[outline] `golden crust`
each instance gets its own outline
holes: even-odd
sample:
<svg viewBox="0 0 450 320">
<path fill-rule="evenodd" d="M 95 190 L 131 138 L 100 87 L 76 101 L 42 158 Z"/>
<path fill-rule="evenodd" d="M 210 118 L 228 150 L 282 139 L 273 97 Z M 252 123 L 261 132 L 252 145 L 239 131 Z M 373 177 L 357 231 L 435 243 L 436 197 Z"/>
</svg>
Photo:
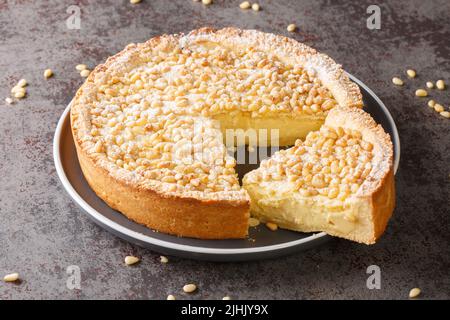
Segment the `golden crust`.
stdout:
<svg viewBox="0 0 450 320">
<path fill-rule="evenodd" d="M 305 69 L 314 71 L 333 95 L 341 106 L 354 107 L 362 107 L 361 95 L 358 86 L 351 82 L 341 67 L 326 55 L 318 53 L 313 49 L 294 40 L 253 30 L 242 30 L 231 28 L 216 30 L 208 28 L 191 31 L 188 35 L 165 35 L 153 38 L 144 43 L 128 45 L 123 51 L 107 59 L 105 63 L 96 67 L 78 91 L 73 101 L 71 111 L 71 124 L 78 155 L 83 172 L 94 191 L 112 207 L 117 209 L 133 220 L 160 231 L 183 236 L 203 238 L 241 238 L 246 236 L 247 232 L 250 198 L 245 190 L 206 193 L 198 191 L 173 190 L 170 184 L 147 179 L 133 172 L 118 168 L 110 163 L 105 156 L 94 152 L 94 143 L 88 138 L 91 127 L 89 109 L 97 93 L 96 82 L 121 74 L 144 61 L 146 54 L 154 48 L 172 48 L 199 41 L 209 41 L 232 45 L 253 46 L 264 50 L 273 52 L 289 62 L 302 65 Z"/>
</svg>

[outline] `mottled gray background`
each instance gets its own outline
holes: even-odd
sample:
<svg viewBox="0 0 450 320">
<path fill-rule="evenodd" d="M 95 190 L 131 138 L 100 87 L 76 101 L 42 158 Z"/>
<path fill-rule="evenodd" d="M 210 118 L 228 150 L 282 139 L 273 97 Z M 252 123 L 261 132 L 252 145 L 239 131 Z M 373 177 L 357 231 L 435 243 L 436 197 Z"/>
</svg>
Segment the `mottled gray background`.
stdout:
<svg viewBox="0 0 450 320">
<path fill-rule="evenodd" d="M 413 91 L 429 80 L 445 79 L 450 84 L 450 1 L 380 1 L 382 29 L 371 31 L 366 28 L 366 7 L 376 1 L 278 1 L 260 0 L 262 12 L 243 11 L 238 8 L 239 1 L 215 1 L 209 8 L 190 0 L 170 1 L 144 0 L 140 5 L 132 5 L 127 1 L 60 1 L 0 1 L 0 274 L 18 271 L 23 280 L 20 284 L 0 283 L 0 298 L 67 299 L 108 298 L 166 299 L 167 294 L 174 294 L 179 298 L 215 299 L 227 294 L 236 299 L 259 298 L 281 299 L 406 298 L 411 287 L 421 287 L 425 299 L 448 299 L 450 295 L 450 257 L 449 162 L 450 122 L 426 107 L 426 100 L 414 97 Z M 79 210 L 58 181 L 52 158 L 52 140 L 57 120 L 83 80 L 73 67 L 80 62 L 93 67 L 131 42 L 139 42 L 162 33 L 185 32 L 202 26 L 254 28 L 287 36 L 286 25 L 293 22 L 299 26 L 299 32 L 289 35 L 330 55 L 375 91 L 387 105 L 397 123 L 402 143 L 402 157 L 397 179 L 397 207 L 386 233 L 375 246 L 366 246 L 342 240 L 334 240 L 318 248 L 276 260 L 242 263 L 207 263 L 170 257 L 170 264 L 160 265 L 158 254 L 129 244 L 96 226 Z M 13 105 L 7 105 L 3 100 L 20 77 L 29 81 L 27 98 Z M 380 265 L 382 274 L 382 290 L 367 290 L 366 285 L 366 267 L 372 264 Z M 66 267 L 70 265 L 79 265 L 82 274 L 81 290 L 66 289 Z M 66 9 L 71 3 L 81 6 L 81 30 L 67 30 L 65 21 L 68 16 Z M 407 81 L 405 87 L 395 87 L 390 83 L 393 75 L 402 75 L 408 67 L 417 69 L 418 78 Z M 127 253 L 143 257 L 138 267 L 125 267 L 122 260 Z M 199 285 L 198 293 L 188 296 L 180 289 L 188 281 Z M 433 91 L 433 97 L 449 107 L 449 89 L 441 92 Z M 51 67 L 56 75 L 47 81 L 43 79 L 43 71 Z"/>
</svg>

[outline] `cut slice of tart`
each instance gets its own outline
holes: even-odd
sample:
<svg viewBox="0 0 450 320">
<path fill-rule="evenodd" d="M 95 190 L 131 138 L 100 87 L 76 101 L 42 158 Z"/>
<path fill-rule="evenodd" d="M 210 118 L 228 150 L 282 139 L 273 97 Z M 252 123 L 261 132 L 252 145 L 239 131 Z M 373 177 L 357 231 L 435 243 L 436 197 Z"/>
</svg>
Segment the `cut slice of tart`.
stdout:
<svg viewBox="0 0 450 320">
<path fill-rule="evenodd" d="M 94 69 L 78 91 L 71 106 L 71 126 L 81 168 L 93 191 L 108 204 L 133 220 L 161 232 L 205 239 L 242 238 L 247 236 L 250 201 L 247 192 L 239 186 L 234 168 L 235 162 L 226 155 L 223 134 L 228 129 L 252 129 L 279 130 L 279 140 L 264 142 L 270 144 L 289 145 L 322 125 L 329 111 L 338 106 L 361 109 L 362 101 L 359 89 L 332 59 L 294 40 L 257 31 L 228 28 L 217 30 L 203 28 L 184 35 L 164 35 L 140 44 L 132 44 Z"/>
<path fill-rule="evenodd" d="M 330 111 L 324 124 L 319 131 L 309 133 L 304 141 L 298 139 L 294 147 L 279 151 L 269 159 L 262 162 L 260 168 L 248 173 L 243 180 L 243 186 L 249 193 L 251 200 L 251 214 L 264 222 L 272 222 L 283 228 L 297 231 L 308 232 L 324 231 L 331 235 L 367 244 L 373 244 L 383 232 L 392 213 L 395 203 L 395 195 L 393 165 L 393 146 L 387 133 L 366 113 L 359 109 L 351 109 L 338 107 Z"/>
</svg>

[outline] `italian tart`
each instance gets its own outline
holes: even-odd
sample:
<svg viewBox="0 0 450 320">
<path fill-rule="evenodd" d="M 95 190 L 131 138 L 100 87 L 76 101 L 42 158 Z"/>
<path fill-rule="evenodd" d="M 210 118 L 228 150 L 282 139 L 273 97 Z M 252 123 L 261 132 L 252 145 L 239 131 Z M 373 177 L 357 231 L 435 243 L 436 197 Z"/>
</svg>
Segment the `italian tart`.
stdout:
<svg viewBox="0 0 450 320">
<path fill-rule="evenodd" d="M 158 231 L 181 236 L 208 239 L 243 238 L 247 235 L 250 212 L 261 220 L 277 223 L 280 227 L 301 231 L 325 231 L 330 234 L 365 243 L 373 243 L 383 231 L 392 212 L 395 201 L 391 142 L 388 135 L 362 109 L 362 98 L 358 87 L 330 57 L 292 39 L 252 30 L 202 28 L 186 34 L 166 35 L 153 38 L 142 44 L 130 44 L 122 51 L 95 68 L 78 91 L 71 105 L 71 126 L 80 165 L 86 179 L 95 193 L 109 205 L 132 220 Z M 257 138 L 258 145 L 294 147 L 280 151 L 262 163 L 260 168 L 247 174 L 241 187 L 235 170 L 236 160 L 227 152 L 229 132 L 237 133 L 230 144 L 250 144 L 251 132 L 268 131 L 278 133 L 266 139 Z"/>
</svg>

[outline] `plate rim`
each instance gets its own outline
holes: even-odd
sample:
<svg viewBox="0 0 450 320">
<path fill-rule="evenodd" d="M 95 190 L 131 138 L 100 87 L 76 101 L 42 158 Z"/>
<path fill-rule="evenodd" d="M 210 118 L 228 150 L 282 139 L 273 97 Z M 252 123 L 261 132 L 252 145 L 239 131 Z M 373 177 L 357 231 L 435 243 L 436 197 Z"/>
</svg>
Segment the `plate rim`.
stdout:
<svg viewBox="0 0 450 320">
<path fill-rule="evenodd" d="M 71 101 L 65 109 L 58 121 L 53 140 L 53 152 L 54 162 L 57 174 L 64 188 L 76 203 L 92 217 L 102 225 L 123 235 L 142 242 L 167 249 L 198 254 L 229 255 L 237 255 L 263 253 L 291 248 L 299 245 L 313 242 L 330 236 L 324 232 L 315 233 L 307 237 L 300 239 L 279 244 L 250 248 L 213 248 L 174 243 L 169 241 L 157 239 L 127 228 L 116 222 L 109 219 L 92 207 L 82 198 L 74 188 L 67 177 L 63 167 L 60 155 L 61 139 L 63 126 L 70 111 Z M 393 136 L 395 153 L 394 162 L 394 174 L 396 173 L 399 165 L 400 155 L 400 141 L 397 127 L 392 116 L 387 108 L 378 96 L 360 80 L 351 74 L 347 73 L 350 79 L 366 90 L 375 100 L 382 109 L 387 117 L 389 123 L 393 129 Z"/>
</svg>

